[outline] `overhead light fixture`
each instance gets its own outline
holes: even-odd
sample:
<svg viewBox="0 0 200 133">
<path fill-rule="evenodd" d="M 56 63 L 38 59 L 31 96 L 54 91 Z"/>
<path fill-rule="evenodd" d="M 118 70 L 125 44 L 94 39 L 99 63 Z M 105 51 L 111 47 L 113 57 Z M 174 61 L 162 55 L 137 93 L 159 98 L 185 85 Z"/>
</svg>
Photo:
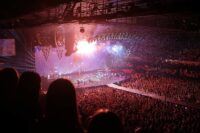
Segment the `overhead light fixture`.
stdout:
<svg viewBox="0 0 200 133">
<path fill-rule="evenodd" d="M 85 31 L 84 27 L 80 27 L 80 32 L 82 33 L 86 32 Z"/>
</svg>

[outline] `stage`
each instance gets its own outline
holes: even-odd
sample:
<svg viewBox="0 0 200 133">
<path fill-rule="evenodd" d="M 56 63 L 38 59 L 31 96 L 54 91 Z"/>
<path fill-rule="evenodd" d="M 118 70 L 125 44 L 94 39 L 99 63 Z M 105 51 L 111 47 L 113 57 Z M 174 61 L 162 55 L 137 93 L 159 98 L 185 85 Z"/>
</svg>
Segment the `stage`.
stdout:
<svg viewBox="0 0 200 133">
<path fill-rule="evenodd" d="M 84 72 L 79 72 L 68 74 L 61 75 L 57 74 L 51 75 L 48 77 L 46 83 L 49 85 L 44 85 L 47 87 L 42 87 L 43 89 L 41 90 L 45 91 L 47 90 L 46 88 L 48 87 L 51 82 L 59 78 L 65 78 L 70 80 L 74 84 L 75 88 L 82 88 L 98 86 L 105 85 L 113 83 L 116 83 L 125 80 L 129 78 L 129 74 L 121 70 L 108 70 L 101 69 L 92 71 Z"/>
</svg>

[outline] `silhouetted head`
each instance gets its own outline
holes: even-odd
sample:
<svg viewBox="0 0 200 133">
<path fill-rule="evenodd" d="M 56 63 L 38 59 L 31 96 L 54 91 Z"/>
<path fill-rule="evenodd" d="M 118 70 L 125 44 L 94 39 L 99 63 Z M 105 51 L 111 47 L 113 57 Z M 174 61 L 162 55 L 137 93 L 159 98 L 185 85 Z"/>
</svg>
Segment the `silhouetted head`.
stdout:
<svg viewBox="0 0 200 133">
<path fill-rule="evenodd" d="M 6 105 L 6 106 L 11 104 L 13 99 L 14 99 L 14 94 L 16 90 L 16 88 L 18 81 L 18 75 L 17 71 L 13 68 L 5 68 L 1 70 L 0 71 L 0 100 L 1 98 L 0 103 Z"/>
<path fill-rule="evenodd" d="M 0 82 L 1 94 L 5 93 L 6 92 L 10 93 L 15 89 L 18 82 L 18 72 L 13 68 L 5 68 L 1 70 L 0 71 Z"/>
<path fill-rule="evenodd" d="M 95 114 L 91 117 L 91 121 L 90 121 L 88 129 L 88 133 L 122 133 L 123 131 L 123 127 L 121 121 L 118 116 L 114 113 L 110 111 L 107 109 L 100 109 L 96 111 Z"/>
<path fill-rule="evenodd" d="M 75 133 L 73 132 L 81 133 L 84 131 L 83 130 L 79 117 L 77 106 L 75 89 L 74 86 L 69 80 L 65 79 L 57 79 L 51 83 L 48 89 L 47 95 L 46 98 L 46 118 L 48 125 L 48 129 L 46 129 L 50 132 L 55 132 L 53 131 L 60 132 L 58 131 L 64 132 Z"/>
<path fill-rule="evenodd" d="M 16 97 L 16 103 L 15 105 L 16 113 L 15 113 L 17 120 L 16 126 L 19 131 L 17 132 L 29 132 L 34 129 L 33 126 L 34 125 L 40 120 L 41 116 L 41 112 L 39 104 L 39 99 L 40 87 L 41 79 L 39 74 L 35 72 L 29 71 L 25 72 L 23 72 L 20 77 L 17 88 Z"/>
<path fill-rule="evenodd" d="M 39 95 L 40 89 L 41 79 L 39 74 L 35 72 L 29 71 L 25 72 L 23 72 L 20 77 L 17 89 L 17 97 L 23 101 L 20 102 L 24 101 L 22 102 L 30 102 L 34 103 L 38 102 Z"/>
<path fill-rule="evenodd" d="M 0 71 L 0 110 L 1 132 L 3 131 L 10 132 L 16 132 L 15 127 L 15 121 L 14 112 L 15 114 L 14 106 L 15 96 L 16 88 L 18 80 L 18 74 L 16 70 L 12 68 L 5 68 L 1 70 Z"/>
<path fill-rule="evenodd" d="M 70 121 L 77 119 L 77 110 L 76 95 L 74 86 L 69 80 L 65 79 L 57 79 L 51 83 L 48 89 L 46 100 L 46 112 L 47 118 L 53 119 L 60 120 L 64 121 L 68 119 L 73 119 Z"/>
</svg>

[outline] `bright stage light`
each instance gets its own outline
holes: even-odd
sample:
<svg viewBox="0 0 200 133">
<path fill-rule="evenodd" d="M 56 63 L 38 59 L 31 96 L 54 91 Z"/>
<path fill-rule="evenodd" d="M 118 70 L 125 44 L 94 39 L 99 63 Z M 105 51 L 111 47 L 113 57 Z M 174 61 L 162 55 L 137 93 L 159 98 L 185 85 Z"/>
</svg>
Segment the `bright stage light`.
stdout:
<svg viewBox="0 0 200 133">
<path fill-rule="evenodd" d="M 82 40 L 77 42 L 77 47 L 76 45 L 77 49 L 77 53 L 82 54 L 89 54 L 93 53 L 96 49 L 96 42 L 89 43 L 89 42 L 85 40 Z"/>
<path fill-rule="evenodd" d="M 123 54 L 124 50 L 122 49 L 124 49 L 122 45 L 118 44 L 116 45 L 109 46 L 106 48 L 109 53 L 117 56 L 121 56 Z"/>
<path fill-rule="evenodd" d="M 115 45 L 112 47 L 112 51 L 115 53 L 118 53 L 122 51 L 123 49 L 124 48 L 120 45 Z"/>
</svg>

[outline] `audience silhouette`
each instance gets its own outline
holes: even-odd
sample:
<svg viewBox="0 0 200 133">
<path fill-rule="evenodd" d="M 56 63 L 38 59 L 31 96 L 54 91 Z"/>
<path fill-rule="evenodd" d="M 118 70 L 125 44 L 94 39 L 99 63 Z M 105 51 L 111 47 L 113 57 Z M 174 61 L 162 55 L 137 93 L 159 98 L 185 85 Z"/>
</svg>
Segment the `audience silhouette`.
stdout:
<svg viewBox="0 0 200 133">
<path fill-rule="evenodd" d="M 113 112 L 112 112 L 108 109 L 101 109 L 97 110 L 91 118 L 90 122 L 89 123 L 88 129 L 88 133 L 123 133 L 123 128 L 122 123 L 118 116 Z"/>
<path fill-rule="evenodd" d="M 16 96 L 16 118 L 18 122 L 17 125 L 19 132 L 32 132 L 36 127 L 37 123 L 41 120 L 42 116 L 42 112 L 41 111 L 39 102 L 40 86 L 41 79 L 39 74 L 35 72 L 28 71 L 23 73 L 22 74 L 20 77 L 17 89 Z"/>
<path fill-rule="evenodd" d="M 62 133 L 86 133 L 81 122 L 80 115 L 77 105 L 76 93 L 75 88 L 71 81 L 67 79 L 58 79 L 52 82 L 49 87 L 47 93 L 45 97 L 45 112 L 41 111 L 40 99 L 41 83 L 41 78 L 39 74 L 31 71 L 23 72 L 19 78 L 16 70 L 12 68 L 7 68 L 0 70 L 0 87 L 1 85 L 0 94 L 0 104 L 2 108 L 0 112 L 2 127 L 1 126 L 2 131 L 11 132 L 29 133 L 40 132 L 45 133 L 43 132 L 53 133 L 57 132 Z M 123 129 L 122 124 L 118 116 L 114 113 L 107 109 L 99 109 L 91 118 L 88 129 L 88 133 L 108 133 L 112 132 L 117 133 L 123 133 Z"/>
<path fill-rule="evenodd" d="M 8 132 L 10 132 L 14 131 L 14 128 L 10 128 L 10 127 L 14 127 L 15 123 L 14 110 L 14 104 L 16 88 L 18 81 L 18 73 L 15 69 L 11 68 L 3 68 L 5 69 L 0 70 L 0 108 L 1 106 L 0 113 L 0 124 L 1 122 L 0 130 Z"/>
<path fill-rule="evenodd" d="M 82 127 L 78 110 L 77 106 L 76 95 L 75 89 L 74 86 L 69 80 L 65 79 L 57 79 L 51 83 L 48 89 L 47 95 L 46 98 L 46 118 L 45 122 L 46 124 L 46 128 L 45 130 L 49 132 L 58 132 L 77 133 L 83 133 L 84 131 Z"/>
<path fill-rule="evenodd" d="M 10 108 L 11 104 L 13 104 L 14 96 L 16 91 L 16 87 L 18 82 L 19 77 L 18 76 L 18 72 L 13 68 L 5 68 L 0 71 L 0 87 L 1 85 L 0 94 L 0 100 L 1 98 L 0 102 L 2 107 L 3 105 L 4 109 L 6 108 Z"/>
</svg>

